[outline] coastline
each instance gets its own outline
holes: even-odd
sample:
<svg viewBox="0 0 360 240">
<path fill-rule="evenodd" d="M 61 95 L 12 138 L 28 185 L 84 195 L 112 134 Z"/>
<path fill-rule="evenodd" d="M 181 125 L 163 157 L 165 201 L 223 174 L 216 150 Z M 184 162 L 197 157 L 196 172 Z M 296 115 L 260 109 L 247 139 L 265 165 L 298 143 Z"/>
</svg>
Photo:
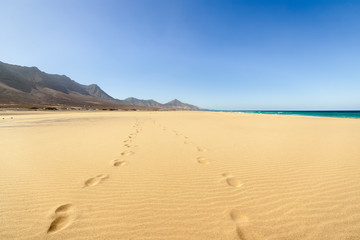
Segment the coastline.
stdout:
<svg viewBox="0 0 360 240">
<path fill-rule="evenodd" d="M 289 110 L 263 110 L 265 111 L 257 110 L 206 110 L 204 111 L 221 112 L 246 113 L 255 114 L 277 115 L 296 116 L 318 117 L 322 117 L 343 118 L 348 118 L 359 119 L 360 117 L 360 111 L 358 110 L 332 110 L 334 111 L 326 110 L 314 110 L 310 111 L 304 110 L 293 111 Z"/>
</svg>

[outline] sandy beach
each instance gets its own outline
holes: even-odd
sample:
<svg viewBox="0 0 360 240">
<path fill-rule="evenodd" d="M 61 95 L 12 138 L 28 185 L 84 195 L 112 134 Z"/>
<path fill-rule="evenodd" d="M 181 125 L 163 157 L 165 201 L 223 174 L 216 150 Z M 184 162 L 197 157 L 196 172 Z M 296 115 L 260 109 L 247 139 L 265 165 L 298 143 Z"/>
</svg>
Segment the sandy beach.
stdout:
<svg viewBox="0 0 360 240">
<path fill-rule="evenodd" d="M 306 239 L 327 240 L 360 240 L 360 119 L 350 119 L 207 112 L 49 112 L 20 112 L 2 111 L 0 115 L 0 240 L 25 239 L 112 239 L 223 240 L 232 239 L 302 240 Z"/>
</svg>

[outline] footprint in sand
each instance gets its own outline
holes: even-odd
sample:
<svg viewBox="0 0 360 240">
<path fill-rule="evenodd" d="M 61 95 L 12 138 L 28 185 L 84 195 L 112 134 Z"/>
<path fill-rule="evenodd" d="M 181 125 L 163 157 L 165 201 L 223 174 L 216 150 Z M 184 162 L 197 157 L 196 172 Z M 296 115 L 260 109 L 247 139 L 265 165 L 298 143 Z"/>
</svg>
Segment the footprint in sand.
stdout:
<svg viewBox="0 0 360 240">
<path fill-rule="evenodd" d="M 184 144 L 190 144 L 191 142 L 186 140 L 185 142 L 184 140 Z"/>
<path fill-rule="evenodd" d="M 127 151 L 124 151 L 120 154 L 123 156 L 128 156 L 134 154 L 134 152 L 126 150 Z"/>
<path fill-rule="evenodd" d="M 226 179 L 227 182 L 229 186 L 236 187 L 241 187 L 243 184 L 238 178 L 234 177 L 230 177 Z"/>
<path fill-rule="evenodd" d="M 203 152 L 207 151 L 207 149 L 202 147 L 197 147 L 197 149 L 199 152 Z"/>
<path fill-rule="evenodd" d="M 125 147 L 130 148 L 137 147 L 137 145 L 133 145 L 126 143 L 128 144 L 124 144 Z"/>
<path fill-rule="evenodd" d="M 221 175 L 225 177 L 226 177 L 226 181 L 228 185 L 234 187 L 238 187 L 238 188 L 242 186 L 243 184 L 238 178 L 234 177 L 231 174 L 225 173 Z"/>
<path fill-rule="evenodd" d="M 249 220 L 247 216 L 243 214 L 240 210 L 236 209 L 234 209 L 230 212 L 230 216 L 236 226 L 236 232 L 240 240 L 249 240 L 254 238 L 249 238 L 250 236 L 243 230 L 245 229 L 246 231 L 246 226 L 250 225 L 249 224 Z"/>
<path fill-rule="evenodd" d="M 243 212 L 237 209 L 233 209 L 230 213 L 230 216 L 233 221 L 239 226 L 245 226 L 249 224 L 249 220 L 247 216 L 243 214 Z"/>
<path fill-rule="evenodd" d="M 110 177 L 107 175 L 101 174 L 89 179 L 84 182 L 84 187 L 88 187 L 97 185 L 97 184 Z"/>
<path fill-rule="evenodd" d="M 47 231 L 48 234 L 57 232 L 64 229 L 70 225 L 73 221 L 75 217 L 74 214 L 75 207 L 71 204 L 66 204 L 59 206 L 55 211 L 54 219 L 51 223 Z"/>
<path fill-rule="evenodd" d="M 70 211 L 74 209 L 74 206 L 71 204 L 65 204 L 60 206 L 55 210 L 55 212 L 56 214 L 69 212 Z"/>
<path fill-rule="evenodd" d="M 173 131 L 175 135 L 179 136 L 183 135 L 182 134 L 178 132 L 175 130 Z"/>
<path fill-rule="evenodd" d="M 230 213 L 230 216 L 236 226 L 236 233 L 237 235 L 240 240 L 264 240 L 265 238 L 256 232 L 250 224 L 249 218 L 241 211 L 237 209 L 233 209 Z"/>
<path fill-rule="evenodd" d="M 138 145 L 135 145 L 125 144 L 124 146 L 128 148 L 138 147 L 136 146 Z"/>
<path fill-rule="evenodd" d="M 205 165 L 210 163 L 208 160 L 203 157 L 197 157 L 197 159 L 198 163 L 202 164 L 206 164 Z"/>
<path fill-rule="evenodd" d="M 119 160 L 115 160 L 113 164 L 113 166 L 117 167 L 122 166 L 124 166 L 128 164 L 128 162 L 127 161 Z"/>
</svg>

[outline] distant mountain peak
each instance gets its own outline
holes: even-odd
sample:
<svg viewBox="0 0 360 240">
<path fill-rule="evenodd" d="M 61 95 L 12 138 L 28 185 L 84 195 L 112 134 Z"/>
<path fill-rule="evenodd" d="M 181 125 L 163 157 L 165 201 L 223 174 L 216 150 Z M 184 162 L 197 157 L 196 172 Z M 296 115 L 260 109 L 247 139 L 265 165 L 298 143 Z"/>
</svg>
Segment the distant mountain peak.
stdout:
<svg viewBox="0 0 360 240">
<path fill-rule="evenodd" d="M 173 108 L 187 110 L 199 110 L 200 108 L 196 106 L 184 103 L 177 99 L 175 99 L 163 105 L 168 108 Z"/>
<path fill-rule="evenodd" d="M 154 107 L 170 109 L 192 110 L 199 110 L 200 108 L 196 106 L 184 103 L 177 99 L 174 99 L 168 102 L 169 103 L 162 104 L 153 100 L 146 100 L 138 99 L 133 97 L 129 97 L 124 100 L 126 103 L 139 106 L 150 107 Z"/>
<path fill-rule="evenodd" d="M 124 100 L 123 101 L 129 104 L 136 106 L 150 107 L 157 108 L 161 108 L 162 106 L 163 105 L 159 103 L 154 100 L 150 99 L 151 100 L 146 100 L 138 99 L 133 97 L 129 97 Z"/>
<path fill-rule="evenodd" d="M 96 84 L 90 84 L 92 85 L 85 86 L 85 90 L 86 88 L 88 92 L 91 96 L 93 96 L 104 99 L 109 99 L 113 100 L 113 98 L 105 92 Z"/>
</svg>

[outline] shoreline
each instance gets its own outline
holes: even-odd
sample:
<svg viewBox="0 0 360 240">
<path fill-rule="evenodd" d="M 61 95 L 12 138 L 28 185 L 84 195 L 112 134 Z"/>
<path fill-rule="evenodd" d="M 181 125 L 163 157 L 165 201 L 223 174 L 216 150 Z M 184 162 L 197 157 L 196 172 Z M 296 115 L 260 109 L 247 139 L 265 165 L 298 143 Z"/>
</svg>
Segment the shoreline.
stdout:
<svg viewBox="0 0 360 240">
<path fill-rule="evenodd" d="M 129 112 L 138 113 L 156 113 L 165 112 L 163 113 L 170 112 L 177 113 L 185 112 L 183 113 L 194 112 L 203 113 L 207 112 L 214 113 L 223 113 L 227 114 L 231 113 L 236 115 L 237 114 L 257 116 L 269 116 L 292 117 L 303 118 L 336 119 L 360 119 L 360 118 L 356 117 L 347 117 L 325 116 L 299 115 L 293 114 L 275 114 L 244 112 L 238 111 L 240 112 L 230 111 L 221 111 L 199 110 L 154 110 L 136 110 L 132 111 L 126 110 L 99 110 L 94 109 L 88 110 L 50 110 L 38 109 L 34 110 L 14 109 L 0 109 L 0 121 L 2 116 L 15 115 L 19 115 L 44 114 L 53 114 L 60 113 L 58 114 L 75 113 L 100 113 L 98 114 L 105 113 L 125 113 Z"/>
<path fill-rule="evenodd" d="M 313 110 L 309 111 L 304 110 L 298 111 L 255 111 L 229 110 L 207 110 L 205 111 L 216 112 L 222 112 L 226 113 L 228 112 L 237 113 L 258 114 L 270 115 L 291 116 L 296 116 L 315 117 L 319 117 L 338 118 L 345 118 L 360 119 L 360 110 L 340 110 L 328 111 L 330 110 L 316 111 Z M 345 115 L 339 116 L 319 115 L 321 113 L 340 113 L 344 114 L 348 113 L 349 116 L 343 116 Z M 355 114 L 355 116 L 351 116 L 350 114 Z M 320 113 L 318 115 L 314 114 L 316 113 Z M 301 113 L 305 113 L 303 114 L 299 114 Z M 305 114 L 306 113 L 310 113 L 309 114 Z"/>
</svg>

